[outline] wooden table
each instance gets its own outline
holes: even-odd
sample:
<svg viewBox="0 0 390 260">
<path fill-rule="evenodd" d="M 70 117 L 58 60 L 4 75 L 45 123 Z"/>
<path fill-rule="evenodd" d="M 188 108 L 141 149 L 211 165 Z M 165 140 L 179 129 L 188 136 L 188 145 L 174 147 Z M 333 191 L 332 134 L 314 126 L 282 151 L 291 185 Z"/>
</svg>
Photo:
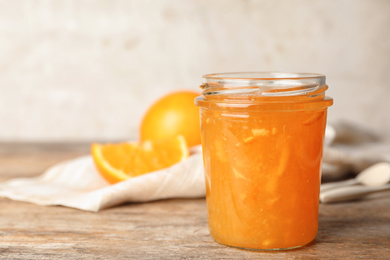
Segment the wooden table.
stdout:
<svg viewBox="0 0 390 260">
<path fill-rule="evenodd" d="M 297 250 L 273 252 L 261 252 L 241 250 L 221 245 L 213 241 L 208 232 L 205 199 L 194 199 L 190 200 L 176 199 L 144 203 L 128 204 L 93 213 L 57 206 L 47 207 L 0 198 L 1 217 L 0 224 L 0 258 L 7 259 L 157 259 L 333 259 L 390 259 L 390 196 L 378 196 L 363 201 L 325 205 L 320 206 L 319 230 L 315 243 Z M 35 176 L 54 163 L 88 153 L 89 144 L 30 144 L 0 143 L 0 181 L 21 176 Z"/>
</svg>

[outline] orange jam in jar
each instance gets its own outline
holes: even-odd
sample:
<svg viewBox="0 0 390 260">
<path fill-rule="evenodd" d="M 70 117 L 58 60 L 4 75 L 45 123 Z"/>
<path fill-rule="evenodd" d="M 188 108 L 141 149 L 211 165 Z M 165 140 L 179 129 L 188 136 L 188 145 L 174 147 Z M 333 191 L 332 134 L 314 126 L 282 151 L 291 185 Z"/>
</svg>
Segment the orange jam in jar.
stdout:
<svg viewBox="0 0 390 260">
<path fill-rule="evenodd" d="M 314 240 L 318 229 L 318 215 L 322 152 L 327 113 L 327 107 L 333 104 L 333 99 L 326 97 L 325 92 L 328 87 L 325 83 L 325 76 L 317 74 L 273 73 L 257 73 L 235 73 L 213 74 L 204 76 L 203 95 L 195 99 L 195 103 L 200 107 L 201 121 L 201 132 L 205 170 L 206 194 L 209 230 L 213 238 L 219 243 L 240 248 L 264 250 L 296 248 L 307 244 Z"/>
</svg>

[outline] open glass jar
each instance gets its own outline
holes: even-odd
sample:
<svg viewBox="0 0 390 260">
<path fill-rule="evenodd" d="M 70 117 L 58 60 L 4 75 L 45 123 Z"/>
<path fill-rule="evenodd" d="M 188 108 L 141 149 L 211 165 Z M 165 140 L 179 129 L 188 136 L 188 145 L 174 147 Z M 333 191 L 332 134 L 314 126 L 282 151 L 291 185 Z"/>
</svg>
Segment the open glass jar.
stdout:
<svg viewBox="0 0 390 260">
<path fill-rule="evenodd" d="M 203 80 L 203 95 L 195 99 L 195 103 L 200 107 L 201 123 L 201 133 L 205 171 L 206 193 L 209 229 L 212 236 L 219 243 L 240 248 L 266 250 L 296 248 L 307 244 L 314 240 L 318 227 L 318 214 L 321 167 L 323 144 L 327 113 L 327 109 L 334 101 L 324 95 L 327 88 L 324 75 L 316 74 L 292 73 L 252 72 L 250 73 L 228 73 L 204 75 Z"/>
</svg>

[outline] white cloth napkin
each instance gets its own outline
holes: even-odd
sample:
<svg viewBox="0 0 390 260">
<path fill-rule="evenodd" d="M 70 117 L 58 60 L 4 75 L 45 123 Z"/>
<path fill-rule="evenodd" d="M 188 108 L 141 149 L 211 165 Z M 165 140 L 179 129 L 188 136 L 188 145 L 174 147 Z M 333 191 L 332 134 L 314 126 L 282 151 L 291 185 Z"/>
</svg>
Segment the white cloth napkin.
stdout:
<svg viewBox="0 0 390 260">
<path fill-rule="evenodd" d="M 0 184 L 0 196 L 6 197 L 17 200 L 35 203 L 41 205 L 60 205 L 90 211 L 96 211 L 127 202 L 143 202 L 169 198 L 188 198 L 203 197 L 205 193 L 204 177 L 202 155 L 199 148 L 187 159 L 169 168 L 139 176 L 110 186 L 98 173 L 90 156 L 86 156 L 58 164 L 49 169 L 39 176 L 34 178 L 18 178 Z M 335 180 L 342 178 L 351 173 L 357 174 L 362 170 L 378 162 L 385 161 L 390 162 L 390 145 L 384 143 L 382 139 L 369 130 L 347 122 L 340 122 L 328 125 L 325 137 L 323 172 L 324 179 Z"/>
<path fill-rule="evenodd" d="M 205 193 L 204 177 L 202 157 L 201 153 L 197 152 L 183 161 L 168 168 L 143 175 L 112 185 L 104 180 L 97 171 L 91 157 L 87 156 L 61 163 L 50 168 L 41 175 L 34 178 L 20 178 L 11 180 L 4 183 L 0 184 L 0 196 L 7 197 L 11 199 L 35 203 L 41 205 L 60 205 L 84 210 L 97 212 L 102 209 L 127 202 L 142 202 L 170 198 L 190 198 L 203 197 Z"/>
<path fill-rule="evenodd" d="M 386 137 L 380 135 L 373 130 L 347 121 L 338 121 L 327 126 L 325 137 L 325 145 L 324 149 L 322 173 L 324 181 L 333 181 L 342 179 L 351 174 L 357 174 L 370 166 L 380 162 L 390 162 L 390 144 Z"/>
</svg>

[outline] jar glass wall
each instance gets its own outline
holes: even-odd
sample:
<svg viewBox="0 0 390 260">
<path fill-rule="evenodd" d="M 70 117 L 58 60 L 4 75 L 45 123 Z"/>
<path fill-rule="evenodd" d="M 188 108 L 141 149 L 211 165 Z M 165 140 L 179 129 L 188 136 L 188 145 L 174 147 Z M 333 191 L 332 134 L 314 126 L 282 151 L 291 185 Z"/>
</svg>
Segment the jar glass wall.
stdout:
<svg viewBox="0 0 390 260">
<path fill-rule="evenodd" d="M 294 248 L 308 244 L 315 238 L 318 227 L 319 194 L 322 153 L 327 111 L 333 100 L 325 96 L 325 76 L 316 74 L 274 73 L 225 73 L 204 76 L 203 95 L 194 101 L 200 107 L 202 144 L 205 169 L 206 193 L 210 234 L 217 242 L 231 246 L 250 249 L 281 249 Z"/>
</svg>

